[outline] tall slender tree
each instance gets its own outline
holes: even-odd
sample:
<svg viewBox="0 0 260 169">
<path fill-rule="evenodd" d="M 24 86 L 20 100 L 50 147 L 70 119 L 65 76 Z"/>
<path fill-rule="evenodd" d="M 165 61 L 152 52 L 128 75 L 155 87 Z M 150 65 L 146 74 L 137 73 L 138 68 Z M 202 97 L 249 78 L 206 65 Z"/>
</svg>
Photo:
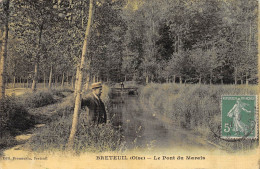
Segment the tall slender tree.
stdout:
<svg viewBox="0 0 260 169">
<path fill-rule="evenodd" d="M 67 146 L 68 150 L 72 150 L 73 148 L 75 135 L 77 130 L 78 120 L 79 111 L 81 107 L 81 102 L 82 96 L 81 91 L 82 93 L 82 88 L 84 72 L 85 63 L 88 47 L 88 42 L 89 40 L 91 27 L 93 14 L 94 14 L 93 4 L 93 0 L 90 0 L 89 3 L 89 8 L 88 21 L 86 29 L 84 41 L 82 49 L 82 53 L 80 67 L 78 75 L 78 81 L 77 83 L 75 104 L 73 118 L 72 125 L 68 142 Z"/>
<path fill-rule="evenodd" d="M 0 54 L 0 99 L 4 98 L 5 96 L 5 87 L 6 69 L 6 63 L 7 51 L 8 41 L 8 37 L 9 25 L 8 27 L 9 21 L 9 10 L 10 0 L 3 0 L 2 4 L 0 5 L 3 7 L 4 21 L 4 27 L 2 28 L 0 28 L 0 32 L 3 28 L 2 40 L 2 44 Z"/>
</svg>

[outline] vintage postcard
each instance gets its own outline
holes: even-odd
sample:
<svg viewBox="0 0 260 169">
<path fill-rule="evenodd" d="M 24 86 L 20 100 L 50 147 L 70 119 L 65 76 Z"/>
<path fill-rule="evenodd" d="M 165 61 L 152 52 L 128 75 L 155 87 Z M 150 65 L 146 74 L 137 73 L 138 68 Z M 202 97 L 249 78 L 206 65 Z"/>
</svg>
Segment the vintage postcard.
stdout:
<svg viewBox="0 0 260 169">
<path fill-rule="evenodd" d="M 138 168 L 159 169 L 260 169 L 259 124 L 259 99 L 258 20 L 259 5 L 258 0 L 81 0 L 0 0 L 0 169 L 133 169 Z"/>
</svg>

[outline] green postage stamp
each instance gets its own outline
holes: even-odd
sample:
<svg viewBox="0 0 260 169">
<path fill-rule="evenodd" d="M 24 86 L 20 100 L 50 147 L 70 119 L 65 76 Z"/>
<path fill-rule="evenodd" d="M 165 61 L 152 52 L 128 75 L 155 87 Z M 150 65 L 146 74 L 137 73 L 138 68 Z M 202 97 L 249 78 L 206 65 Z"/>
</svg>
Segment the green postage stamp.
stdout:
<svg viewBox="0 0 260 169">
<path fill-rule="evenodd" d="M 221 132 L 221 137 L 227 139 L 239 139 L 243 138 L 256 139 L 258 136 L 258 103 L 257 96 L 222 96 L 221 99 L 221 116 L 222 121 Z"/>
</svg>

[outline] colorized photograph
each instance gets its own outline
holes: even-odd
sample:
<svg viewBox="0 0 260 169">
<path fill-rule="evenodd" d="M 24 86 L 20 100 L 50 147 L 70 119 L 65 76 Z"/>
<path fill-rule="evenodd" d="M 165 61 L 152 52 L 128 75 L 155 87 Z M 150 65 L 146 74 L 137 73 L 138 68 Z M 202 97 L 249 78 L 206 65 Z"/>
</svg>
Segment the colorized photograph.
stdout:
<svg viewBox="0 0 260 169">
<path fill-rule="evenodd" d="M 260 169 L 258 87 L 258 8 L 258 0 L 78 0 L 0 0 L 0 169 L 88 169 L 103 168 L 116 169 L 149 168 L 204 169 L 239 169 Z"/>
</svg>

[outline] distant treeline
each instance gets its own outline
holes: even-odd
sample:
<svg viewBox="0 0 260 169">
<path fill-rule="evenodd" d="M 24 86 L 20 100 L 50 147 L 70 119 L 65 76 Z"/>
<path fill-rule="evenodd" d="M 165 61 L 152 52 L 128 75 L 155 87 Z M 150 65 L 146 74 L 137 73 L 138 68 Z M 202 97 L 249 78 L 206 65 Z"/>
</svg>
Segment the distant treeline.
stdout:
<svg viewBox="0 0 260 169">
<path fill-rule="evenodd" d="M 147 0 L 135 11 L 124 10 L 124 20 L 126 21 L 127 29 L 125 37 L 126 47 L 125 53 L 123 59 L 123 70 L 129 74 L 136 74 L 141 81 L 146 77 L 146 81 L 155 81 L 159 82 L 174 81 L 192 83 L 247 83 L 256 83 L 257 79 L 257 14 L 258 2 L 251 0 L 247 1 L 239 0 L 197 0 L 193 1 L 189 0 Z"/>
<path fill-rule="evenodd" d="M 134 80 L 141 83 L 156 82 L 199 83 L 218 84 L 257 83 L 257 24 L 258 2 L 254 0 L 160 0 L 144 0 L 140 1 L 116 0 L 97 1 L 94 6 L 95 10 L 87 59 L 86 76 L 87 81 L 92 79 L 106 81 L 119 82 L 125 80 Z M 88 1 L 64 0 L 41 1 L 31 0 L 15 1 L 17 0 L 2 0 L 0 4 L 0 37 L 4 35 L 5 25 L 7 19 L 9 29 L 6 71 L 6 81 L 13 81 L 26 82 L 36 78 L 40 81 L 65 82 L 74 83 L 84 38 L 84 33 L 88 18 Z M 4 38 L 0 38 L 0 44 L 2 47 Z M 9 9 L 4 4 L 9 1 Z"/>
</svg>

